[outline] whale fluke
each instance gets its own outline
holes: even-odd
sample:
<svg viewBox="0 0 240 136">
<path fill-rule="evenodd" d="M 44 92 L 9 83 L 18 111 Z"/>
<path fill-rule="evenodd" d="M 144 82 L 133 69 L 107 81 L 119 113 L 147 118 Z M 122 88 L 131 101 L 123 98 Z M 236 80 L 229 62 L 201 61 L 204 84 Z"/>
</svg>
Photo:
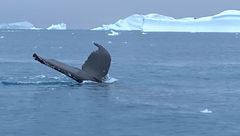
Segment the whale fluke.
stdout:
<svg viewBox="0 0 240 136">
<path fill-rule="evenodd" d="M 39 57 L 35 52 L 33 55 L 34 59 L 45 65 L 50 67 L 64 74 L 80 83 L 84 81 L 82 80 L 89 80 L 97 82 L 102 82 L 102 80 L 107 74 L 108 73 L 111 62 L 111 57 L 107 50 L 102 46 L 101 45 L 94 42 L 93 44 L 98 47 L 98 50 L 91 53 L 87 60 L 85 62 L 82 66 L 82 69 L 77 68 L 63 63 L 53 59 L 46 59 Z"/>
</svg>

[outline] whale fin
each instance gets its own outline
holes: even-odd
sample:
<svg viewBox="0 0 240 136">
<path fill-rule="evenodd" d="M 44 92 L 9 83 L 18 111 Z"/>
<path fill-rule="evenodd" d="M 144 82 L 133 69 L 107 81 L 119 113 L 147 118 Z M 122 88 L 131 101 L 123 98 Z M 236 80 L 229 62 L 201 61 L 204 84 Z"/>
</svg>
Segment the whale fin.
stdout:
<svg viewBox="0 0 240 136">
<path fill-rule="evenodd" d="M 88 80 L 97 81 L 87 73 L 84 71 L 78 68 L 71 66 L 68 65 L 53 59 L 44 59 L 40 57 L 35 53 L 33 55 L 34 59 L 45 65 L 50 67 L 66 75 L 80 83 L 84 80 Z"/>
<path fill-rule="evenodd" d="M 95 78 L 100 81 L 102 80 L 102 78 L 106 76 L 109 70 L 109 69 L 111 62 L 111 57 L 107 50 L 102 46 L 101 45 L 94 42 L 93 44 L 98 47 L 98 50 L 91 53 L 87 60 L 85 62 L 82 66 L 82 70 L 88 73 Z"/>
<path fill-rule="evenodd" d="M 46 59 L 39 57 L 35 52 L 33 55 L 34 59 L 45 65 L 54 69 L 70 77 L 80 83 L 84 80 L 89 80 L 98 82 L 102 82 L 102 80 L 107 74 L 108 73 L 111 61 L 111 57 L 107 50 L 103 47 L 100 45 L 96 43 L 93 44 L 98 47 L 98 50 L 91 53 L 87 60 L 85 62 L 82 66 L 82 69 L 77 68 L 63 63 L 53 59 Z"/>
</svg>

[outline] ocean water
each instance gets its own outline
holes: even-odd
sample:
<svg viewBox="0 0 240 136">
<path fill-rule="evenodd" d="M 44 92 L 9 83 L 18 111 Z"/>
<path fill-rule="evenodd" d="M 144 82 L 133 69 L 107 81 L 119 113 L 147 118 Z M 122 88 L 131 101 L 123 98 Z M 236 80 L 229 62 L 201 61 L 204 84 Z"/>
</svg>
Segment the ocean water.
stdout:
<svg viewBox="0 0 240 136">
<path fill-rule="evenodd" d="M 240 135 L 240 34 L 236 33 L 142 33 L 138 31 L 120 32 L 118 36 L 109 36 L 107 31 L 87 31 L 83 30 L 51 31 L 1 30 L 0 35 L 0 136 L 7 136 L 113 136 L 229 136 Z M 100 43 L 110 52 L 112 59 L 109 75 L 112 79 L 107 83 L 99 83 L 87 82 L 80 84 L 65 76 L 33 60 L 32 55 L 34 51 L 44 58 L 53 58 L 80 68 L 90 53 L 97 48 L 92 45 L 93 41 Z"/>
</svg>

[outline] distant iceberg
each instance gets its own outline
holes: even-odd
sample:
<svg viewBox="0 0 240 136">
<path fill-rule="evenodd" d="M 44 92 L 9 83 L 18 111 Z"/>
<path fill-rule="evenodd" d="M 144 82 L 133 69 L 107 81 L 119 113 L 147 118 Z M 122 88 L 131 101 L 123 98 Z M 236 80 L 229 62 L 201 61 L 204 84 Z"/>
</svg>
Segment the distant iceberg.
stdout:
<svg viewBox="0 0 240 136">
<path fill-rule="evenodd" d="M 121 19 L 115 23 L 92 29 L 93 30 L 126 30 L 124 31 L 138 30 L 146 32 L 240 32 L 240 11 L 236 10 L 227 10 L 216 15 L 205 17 L 198 18 L 196 19 L 192 17 L 177 19 L 170 17 L 157 14 L 140 15 L 136 14 L 135 14 L 124 19 Z"/>
<path fill-rule="evenodd" d="M 5 24 L 0 24 L 0 29 L 19 29 L 34 30 L 43 30 L 43 28 L 41 28 L 35 27 L 32 23 L 25 21 L 24 22 L 20 22 Z M 67 29 L 66 24 L 62 23 L 60 24 L 52 25 L 49 27 L 45 29 L 49 30 L 65 30 Z"/>
<path fill-rule="evenodd" d="M 67 29 L 66 24 L 62 23 L 59 24 L 53 25 L 51 25 L 51 26 L 46 29 L 48 30 L 66 30 Z"/>
<path fill-rule="evenodd" d="M 24 22 L 20 22 L 5 24 L 0 24 L 0 29 L 30 29 L 34 28 L 34 25 L 29 22 L 25 21 Z"/>
</svg>

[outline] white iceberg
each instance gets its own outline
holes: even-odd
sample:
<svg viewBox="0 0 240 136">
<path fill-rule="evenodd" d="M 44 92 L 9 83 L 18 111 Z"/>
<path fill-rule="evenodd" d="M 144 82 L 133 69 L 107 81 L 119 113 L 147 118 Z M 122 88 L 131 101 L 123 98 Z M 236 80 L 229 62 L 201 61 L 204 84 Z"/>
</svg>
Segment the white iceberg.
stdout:
<svg viewBox="0 0 240 136">
<path fill-rule="evenodd" d="M 67 24 L 62 23 L 58 24 L 54 25 L 54 24 L 47 28 L 45 29 L 50 30 L 66 30 L 67 29 L 66 25 Z"/>
<path fill-rule="evenodd" d="M 19 29 L 34 30 L 44 30 L 41 28 L 35 27 L 32 23 L 25 21 L 24 22 L 20 22 L 5 24 L 0 24 L 0 29 Z M 67 29 L 66 24 L 62 23 L 58 24 L 49 26 L 51 27 L 45 28 L 48 30 L 65 30 Z"/>
<path fill-rule="evenodd" d="M 141 15 L 135 14 L 124 19 L 121 19 L 115 23 L 92 29 L 93 30 L 125 30 L 129 31 L 134 30 L 138 30 L 146 32 L 240 32 L 240 11 L 236 10 L 227 10 L 216 15 L 205 17 L 197 18 L 197 19 L 192 17 L 176 19 L 171 17 L 155 14 Z"/>
<path fill-rule="evenodd" d="M 42 30 L 42 28 L 34 27 L 32 27 L 31 30 Z"/>
<path fill-rule="evenodd" d="M 0 29 L 30 29 L 34 28 L 34 25 L 29 22 L 25 21 L 24 22 L 20 22 L 5 24 L 0 24 Z"/>
<path fill-rule="evenodd" d="M 108 36 L 118 36 L 119 34 L 119 33 L 112 30 L 111 29 L 111 33 L 108 33 Z"/>
</svg>

